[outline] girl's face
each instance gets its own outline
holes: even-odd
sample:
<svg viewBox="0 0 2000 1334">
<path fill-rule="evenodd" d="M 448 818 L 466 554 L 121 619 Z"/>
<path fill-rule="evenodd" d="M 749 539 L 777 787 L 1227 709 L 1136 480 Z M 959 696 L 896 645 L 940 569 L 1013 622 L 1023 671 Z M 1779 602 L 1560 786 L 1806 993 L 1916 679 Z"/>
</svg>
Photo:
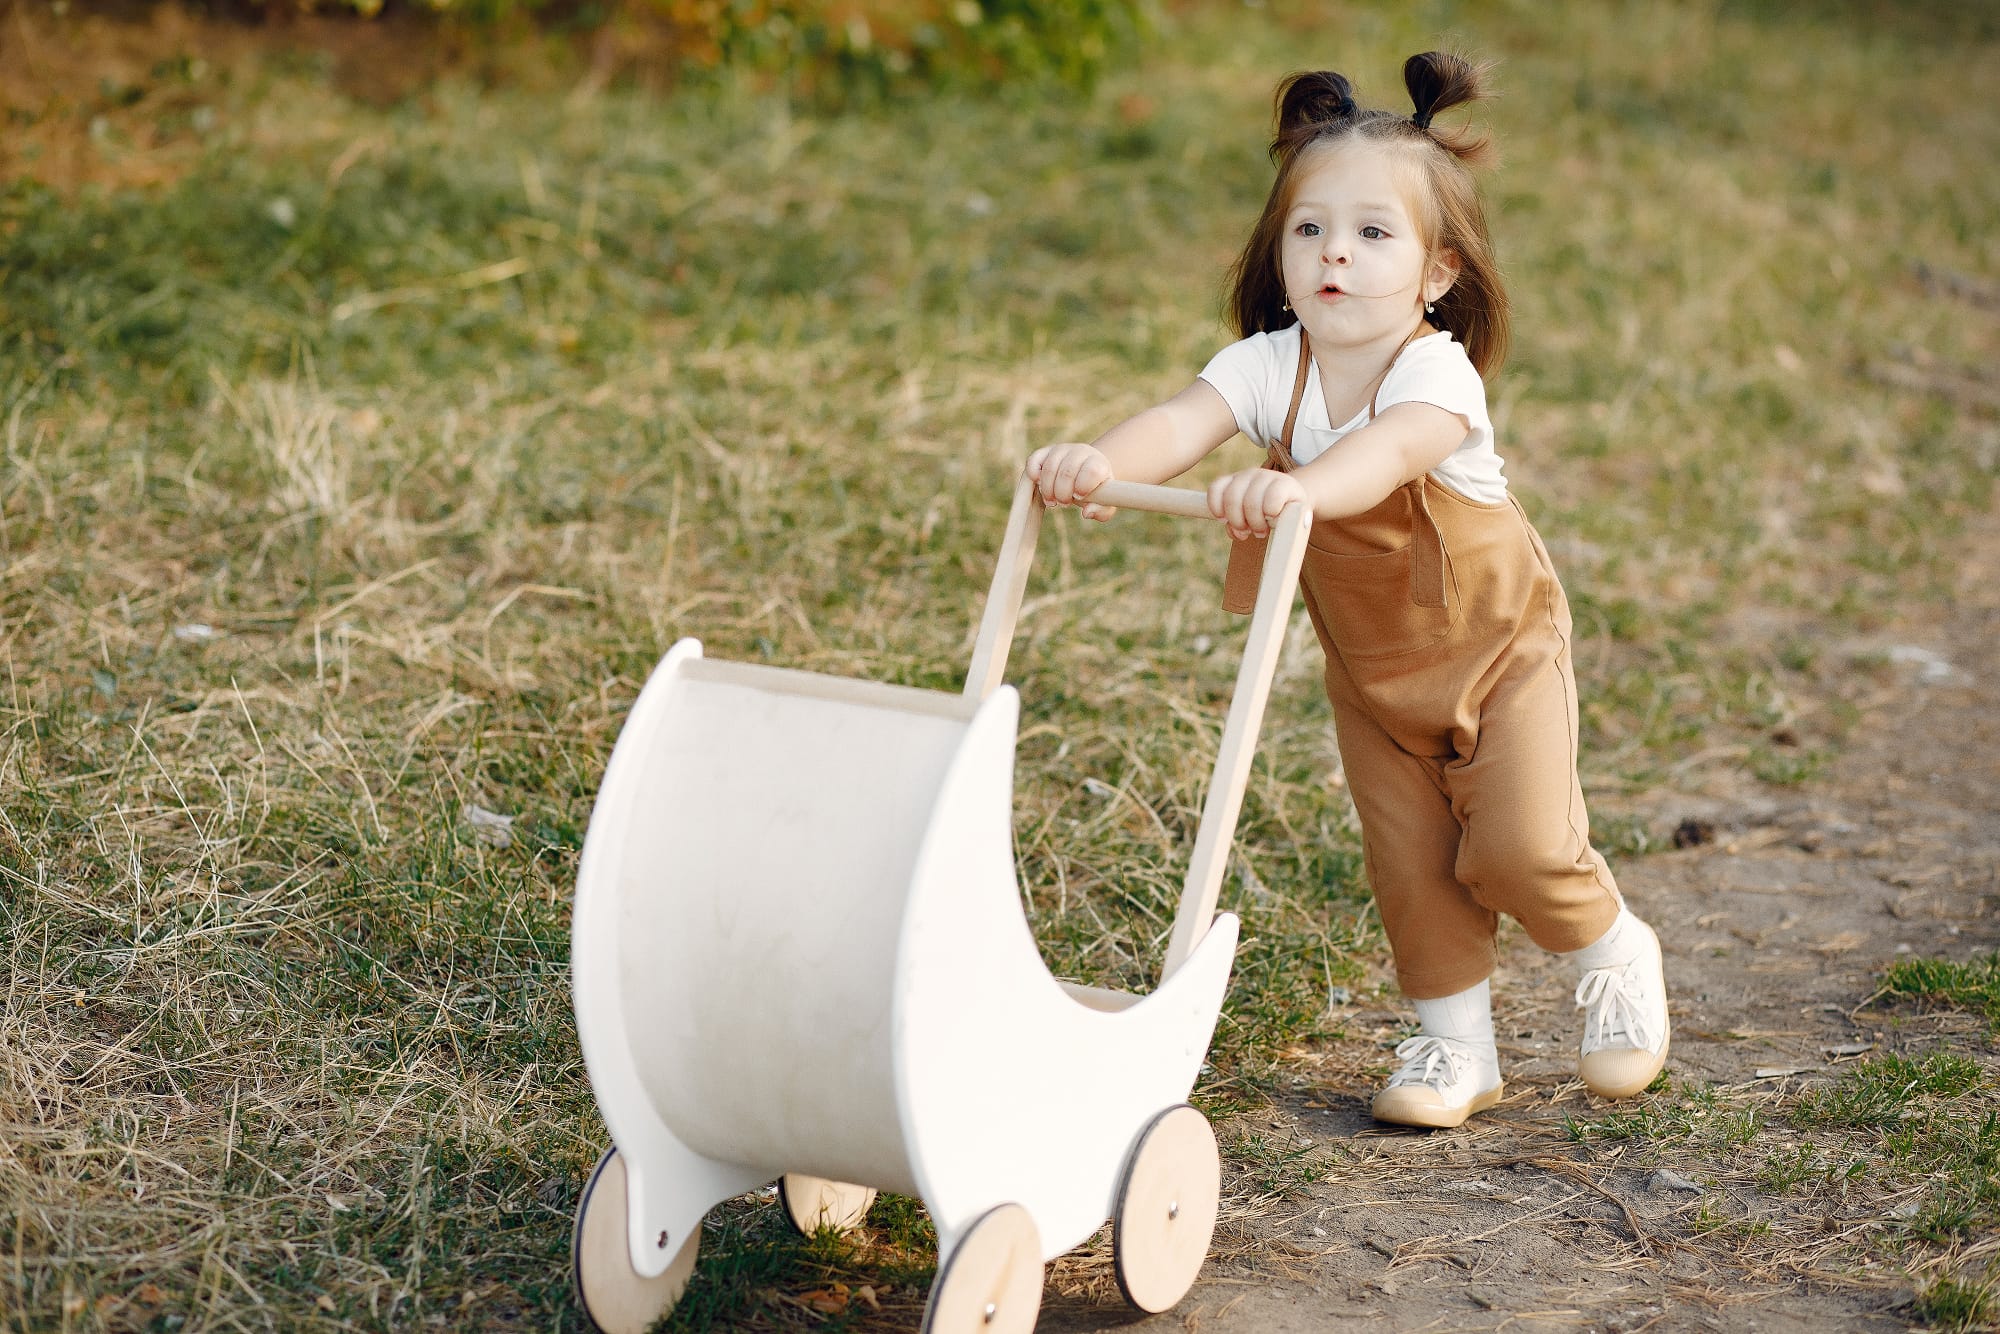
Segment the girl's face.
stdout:
<svg viewBox="0 0 2000 1334">
<path fill-rule="evenodd" d="M 1408 200 L 1408 176 L 1390 152 L 1376 146 L 1350 141 L 1318 150 L 1302 164 L 1292 202 L 1285 218 L 1280 257 L 1283 286 L 1293 309 L 1316 345 L 1355 348 L 1407 338 L 1425 307 L 1450 287 L 1454 272 L 1447 259 L 1431 260 Z"/>
</svg>

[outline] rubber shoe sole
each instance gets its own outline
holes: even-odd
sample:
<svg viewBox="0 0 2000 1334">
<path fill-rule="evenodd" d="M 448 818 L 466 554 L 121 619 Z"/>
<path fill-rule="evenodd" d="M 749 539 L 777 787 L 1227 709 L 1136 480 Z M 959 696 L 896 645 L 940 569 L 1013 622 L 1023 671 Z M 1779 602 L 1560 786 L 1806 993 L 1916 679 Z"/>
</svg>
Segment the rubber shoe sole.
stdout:
<svg viewBox="0 0 2000 1334">
<path fill-rule="evenodd" d="M 1579 1057 L 1578 1072 L 1589 1091 L 1596 1096 L 1609 1099 L 1627 1098 L 1642 1092 L 1652 1084 L 1666 1064 L 1671 1044 L 1671 1021 L 1658 1054 L 1635 1048 L 1608 1048 Z"/>
<path fill-rule="evenodd" d="M 1422 1085 L 1407 1085 L 1382 1090 L 1371 1102 L 1371 1114 L 1377 1121 L 1421 1128 L 1452 1128 L 1461 1125 L 1472 1115 L 1496 1105 L 1504 1094 L 1503 1082 L 1474 1096 L 1469 1102 L 1455 1107 L 1445 1105 L 1434 1090 Z"/>
</svg>

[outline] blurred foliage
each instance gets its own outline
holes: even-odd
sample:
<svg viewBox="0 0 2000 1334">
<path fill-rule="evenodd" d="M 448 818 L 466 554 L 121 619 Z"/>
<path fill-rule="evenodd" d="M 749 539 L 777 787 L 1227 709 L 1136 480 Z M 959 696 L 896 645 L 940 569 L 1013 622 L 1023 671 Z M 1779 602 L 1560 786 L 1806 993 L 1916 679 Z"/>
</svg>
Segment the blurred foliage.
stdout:
<svg viewBox="0 0 2000 1334">
<path fill-rule="evenodd" d="M 488 28 L 524 22 L 564 31 L 583 31 L 667 57 L 678 72 L 730 68 L 773 76 L 797 92 L 823 97 L 882 94 L 918 86 L 972 86 L 1002 81 L 1053 82 L 1087 89 L 1111 60 L 1131 54 L 1147 24 L 1148 0 L 393 0 L 397 9 Z M 372 19 L 385 11 L 385 0 L 237 0 L 232 7 L 253 16 L 274 10 L 344 12 Z"/>
<path fill-rule="evenodd" d="M 666 22 L 683 38 L 687 60 L 698 66 L 728 65 L 813 81 L 832 73 L 842 87 L 889 89 L 900 83 L 955 84 L 1013 78 L 1048 79 L 1079 86 L 1090 86 L 1109 58 L 1131 51 L 1144 22 L 1139 0 L 793 0 L 634 0 L 633 10 L 643 18 Z M 483 7 L 533 6 L 544 0 L 472 0 Z"/>
</svg>

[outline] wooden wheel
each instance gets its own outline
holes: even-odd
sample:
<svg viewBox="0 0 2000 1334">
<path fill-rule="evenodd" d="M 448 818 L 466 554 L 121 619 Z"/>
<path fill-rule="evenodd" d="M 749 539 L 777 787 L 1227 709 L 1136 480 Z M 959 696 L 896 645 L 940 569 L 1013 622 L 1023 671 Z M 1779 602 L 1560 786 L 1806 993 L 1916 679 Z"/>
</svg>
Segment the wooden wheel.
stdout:
<svg viewBox="0 0 2000 1334">
<path fill-rule="evenodd" d="M 1001 1204 L 978 1218 L 946 1259 L 933 1283 L 922 1326 L 922 1334 L 1030 1334 L 1034 1327 L 1044 1283 L 1038 1231 L 1028 1211 L 1018 1204 Z"/>
<path fill-rule="evenodd" d="M 1141 1132 L 1119 1187 L 1113 1218 L 1114 1271 L 1120 1291 L 1133 1306 L 1150 1314 L 1171 1309 L 1187 1293 L 1206 1258 L 1219 1207 L 1220 1159 L 1212 1129 L 1203 1114 L 1185 1103 L 1163 1111 Z"/>
<path fill-rule="evenodd" d="M 626 1237 L 628 1198 L 626 1169 L 615 1147 L 604 1154 L 585 1185 L 578 1205 L 572 1240 L 572 1272 L 578 1300 L 591 1324 L 603 1334 L 642 1334 L 674 1307 L 686 1286 L 698 1253 L 699 1228 L 683 1239 L 668 1268 L 656 1278 L 641 1277 L 632 1267 Z"/>
<path fill-rule="evenodd" d="M 778 1182 L 779 1199 L 792 1226 L 803 1235 L 810 1235 L 822 1228 L 830 1228 L 837 1232 L 848 1232 L 864 1220 L 877 1194 L 874 1188 L 837 1182 L 797 1173 L 786 1173 Z"/>
</svg>

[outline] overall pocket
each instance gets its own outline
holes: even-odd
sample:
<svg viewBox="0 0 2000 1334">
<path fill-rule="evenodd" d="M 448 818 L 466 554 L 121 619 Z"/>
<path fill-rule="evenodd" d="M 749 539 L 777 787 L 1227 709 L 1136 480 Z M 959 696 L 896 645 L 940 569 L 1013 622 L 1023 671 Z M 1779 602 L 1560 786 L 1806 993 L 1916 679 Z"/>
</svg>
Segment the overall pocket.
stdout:
<svg viewBox="0 0 2000 1334">
<path fill-rule="evenodd" d="M 1320 608 L 1330 636 L 1345 659 L 1362 662 L 1412 653 L 1442 644 L 1459 619 L 1461 608 L 1449 552 L 1443 554 L 1446 595 L 1443 606 L 1418 606 L 1412 596 L 1411 547 L 1364 554 L 1345 554 L 1310 545 L 1305 556 L 1302 578 Z"/>
</svg>

